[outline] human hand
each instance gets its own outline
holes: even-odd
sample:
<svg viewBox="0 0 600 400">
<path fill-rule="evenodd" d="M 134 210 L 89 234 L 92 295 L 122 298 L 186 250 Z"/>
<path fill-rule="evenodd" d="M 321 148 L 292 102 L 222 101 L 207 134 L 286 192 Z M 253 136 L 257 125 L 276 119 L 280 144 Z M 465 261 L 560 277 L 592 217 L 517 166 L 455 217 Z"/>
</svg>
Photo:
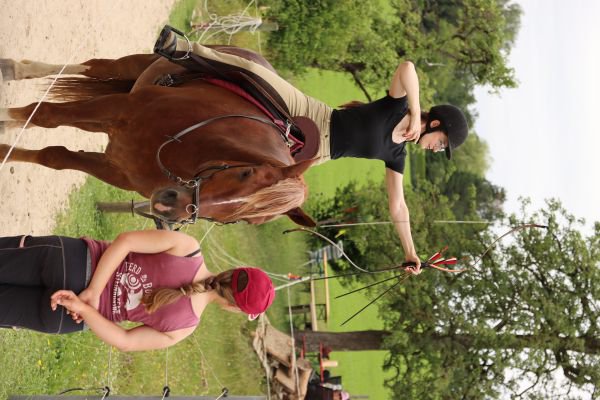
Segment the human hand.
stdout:
<svg viewBox="0 0 600 400">
<path fill-rule="evenodd" d="M 99 307 L 100 295 L 88 287 L 81 292 L 78 297 L 81 301 L 89 305 L 98 311 Z M 71 313 L 71 317 L 78 323 L 82 322 L 82 318 L 76 313 Z"/>
<path fill-rule="evenodd" d="M 80 322 L 81 318 L 80 317 L 85 308 L 90 306 L 85 303 L 73 292 L 69 290 L 59 290 L 50 296 L 50 305 L 52 310 L 56 311 L 58 305 L 65 307 L 67 314 L 71 315 L 74 320 Z"/>
<path fill-rule="evenodd" d="M 403 135 L 406 141 L 412 141 L 416 142 L 419 140 L 421 133 L 421 118 L 420 113 L 410 113 L 409 116 L 410 120 L 407 128 Z"/>
<path fill-rule="evenodd" d="M 413 275 L 417 275 L 421 273 L 421 262 L 418 256 L 414 255 L 410 256 L 406 256 L 405 259 L 405 263 L 411 263 L 411 265 L 407 266 L 405 269 L 407 272 Z"/>
</svg>

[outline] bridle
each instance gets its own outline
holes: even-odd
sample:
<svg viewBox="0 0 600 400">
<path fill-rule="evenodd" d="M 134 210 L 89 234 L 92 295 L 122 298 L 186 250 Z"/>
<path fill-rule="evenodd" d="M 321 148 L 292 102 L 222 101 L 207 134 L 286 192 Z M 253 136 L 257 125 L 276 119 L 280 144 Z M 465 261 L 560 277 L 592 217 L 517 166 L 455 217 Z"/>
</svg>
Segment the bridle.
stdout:
<svg viewBox="0 0 600 400">
<path fill-rule="evenodd" d="M 209 166 L 194 176 L 194 178 L 190 180 L 181 180 L 178 184 L 187 188 L 192 189 L 192 200 L 190 204 L 186 205 L 185 210 L 190 214 L 189 218 L 179 221 L 164 221 L 171 224 L 179 224 L 183 225 L 188 224 L 194 224 L 199 219 L 203 219 L 214 223 L 225 224 L 232 224 L 240 221 L 222 222 L 218 221 L 210 217 L 203 217 L 199 215 L 200 209 L 200 194 L 201 184 L 205 181 L 210 179 L 217 173 L 228 169 L 255 166 L 258 164 L 238 164 L 234 165 L 224 164 L 223 165 L 213 166 Z M 208 171 L 213 171 L 209 174 L 203 174 Z"/>
<path fill-rule="evenodd" d="M 188 127 L 173 136 L 166 136 L 170 138 L 157 149 L 156 160 L 160 169 L 167 178 L 178 185 L 193 189 L 192 196 L 192 202 L 185 207 L 186 211 L 190 214 L 190 217 L 181 221 L 170 221 L 158 216 L 154 216 L 169 224 L 194 224 L 198 218 L 217 223 L 221 223 L 210 217 L 200 217 L 200 191 L 202 182 L 208 180 L 221 171 L 233 168 L 238 168 L 259 165 L 250 163 L 244 164 L 237 164 L 233 165 L 227 164 L 206 167 L 195 175 L 192 179 L 186 180 L 175 174 L 165 167 L 160 158 L 160 153 L 165 146 L 173 142 L 181 143 L 180 138 L 192 131 L 216 121 L 229 118 L 244 118 L 257 121 L 275 127 L 280 134 L 285 143 L 289 148 L 289 141 L 287 138 L 291 125 L 288 124 L 287 131 L 282 133 L 281 127 L 273 122 L 267 119 L 255 116 L 236 114 L 217 116 L 195 124 Z M 234 221 L 221 224 L 228 224 L 240 221 Z M 206 171 L 212 171 L 207 176 Z"/>
</svg>

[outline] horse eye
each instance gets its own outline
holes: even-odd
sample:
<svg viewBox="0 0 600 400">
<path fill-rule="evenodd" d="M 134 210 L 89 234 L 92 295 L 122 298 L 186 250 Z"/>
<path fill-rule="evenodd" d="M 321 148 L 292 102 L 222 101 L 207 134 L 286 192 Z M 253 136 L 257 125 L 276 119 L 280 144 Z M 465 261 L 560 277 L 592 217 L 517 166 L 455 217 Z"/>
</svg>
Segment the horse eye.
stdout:
<svg viewBox="0 0 600 400">
<path fill-rule="evenodd" d="M 242 179 L 245 179 L 249 177 L 253 172 L 252 168 L 248 168 L 248 169 L 243 170 L 240 175 L 241 180 Z"/>
</svg>

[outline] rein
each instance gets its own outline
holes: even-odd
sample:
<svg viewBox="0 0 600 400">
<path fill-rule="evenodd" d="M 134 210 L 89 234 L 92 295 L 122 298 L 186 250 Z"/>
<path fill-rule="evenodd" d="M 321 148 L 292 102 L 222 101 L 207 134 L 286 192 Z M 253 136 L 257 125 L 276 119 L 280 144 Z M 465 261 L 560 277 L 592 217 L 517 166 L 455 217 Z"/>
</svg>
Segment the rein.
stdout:
<svg viewBox="0 0 600 400">
<path fill-rule="evenodd" d="M 232 114 L 214 117 L 204 121 L 194 124 L 172 136 L 167 136 L 169 139 L 158 148 L 156 156 L 156 161 L 160 169 L 168 179 L 180 186 L 184 186 L 190 189 L 194 189 L 192 203 L 186 206 L 186 211 L 190 213 L 191 217 L 178 223 L 182 224 L 194 224 L 198 218 L 207 220 L 213 222 L 217 222 L 209 217 L 202 217 L 199 215 L 200 209 L 200 189 L 202 182 L 211 178 L 217 173 L 227 169 L 251 166 L 257 164 L 242 164 L 234 165 L 226 164 L 214 166 L 210 166 L 197 173 L 192 179 L 186 180 L 175 174 L 165 167 L 160 158 L 160 153 L 165 146 L 173 142 L 181 143 L 181 138 L 195 129 L 200 128 L 216 121 L 231 118 L 244 118 L 260 122 L 271 126 L 277 129 L 285 143 L 289 148 L 289 140 L 287 139 L 291 126 L 288 121 L 286 128 L 286 133 L 282 132 L 280 126 L 267 119 L 255 116 L 236 114 Z M 212 170 L 212 173 L 205 175 L 204 173 Z M 177 223 L 173 221 L 164 221 L 168 223 Z"/>
</svg>

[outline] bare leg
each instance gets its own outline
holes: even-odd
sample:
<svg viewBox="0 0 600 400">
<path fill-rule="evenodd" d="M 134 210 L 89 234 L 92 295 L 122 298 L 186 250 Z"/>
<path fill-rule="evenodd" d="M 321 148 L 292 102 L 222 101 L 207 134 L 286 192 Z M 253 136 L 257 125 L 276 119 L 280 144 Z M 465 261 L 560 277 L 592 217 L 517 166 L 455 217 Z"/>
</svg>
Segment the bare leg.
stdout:
<svg viewBox="0 0 600 400">
<path fill-rule="evenodd" d="M 69 169 L 78 170 L 91 175 L 111 185 L 127 190 L 135 190 L 126 175 L 114 167 L 106 157 L 105 153 L 89 152 L 76 152 L 70 151 L 62 146 L 52 146 L 37 150 L 30 150 L 19 148 L 14 148 L 8 161 L 27 162 L 34 163 L 58 170 Z M 9 149 L 9 145 L 0 144 L 0 160 L 4 158 Z"/>
</svg>

